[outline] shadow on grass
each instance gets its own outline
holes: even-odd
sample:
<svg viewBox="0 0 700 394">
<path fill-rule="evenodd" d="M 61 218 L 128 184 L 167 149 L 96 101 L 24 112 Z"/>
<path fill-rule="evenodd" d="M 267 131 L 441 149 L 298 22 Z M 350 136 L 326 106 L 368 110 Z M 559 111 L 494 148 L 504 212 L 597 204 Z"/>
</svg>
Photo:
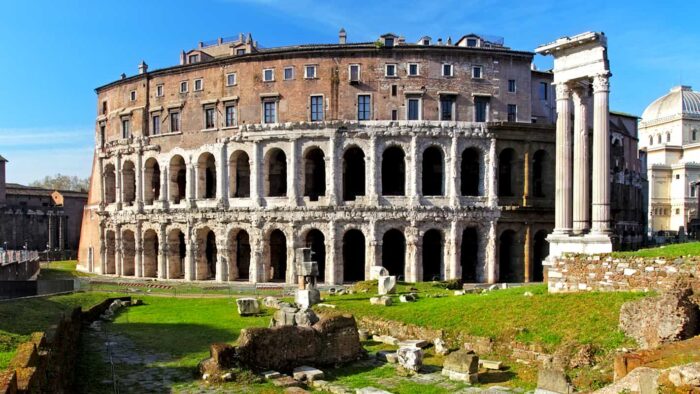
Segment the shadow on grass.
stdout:
<svg viewBox="0 0 700 394">
<path fill-rule="evenodd" d="M 494 371 L 490 370 L 482 373 L 479 373 L 478 378 L 480 384 L 484 384 L 503 383 L 511 380 L 515 378 L 517 374 L 510 370 L 506 370 Z"/>
</svg>

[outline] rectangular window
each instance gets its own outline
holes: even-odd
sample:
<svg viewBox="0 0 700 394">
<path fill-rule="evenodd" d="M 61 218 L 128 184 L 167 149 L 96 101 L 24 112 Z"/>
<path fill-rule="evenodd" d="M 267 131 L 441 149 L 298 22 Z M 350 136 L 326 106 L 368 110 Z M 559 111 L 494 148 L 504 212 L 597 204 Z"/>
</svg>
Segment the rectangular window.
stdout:
<svg viewBox="0 0 700 394">
<path fill-rule="evenodd" d="M 397 96 L 397 86 L 398 85 L 395 84 L 391 85 L 391 96 Z"/>
<path fill-rule="evenodd" d="M 308 79 L 312 79 L 316 78 L 316 68 L 318 68 L 314 65 L 308 65 L 306 66 L 305 67 L 305 78 Z"/>
<path fill-rule="evenodd" d="M 548 95 L 549 87 L 548 83 L 544 82 L 540 82 L 539 87 L 539 96 L 540 100 L 548 100 Z"/>
<path fill-rule="evenodd" d="M 285 68 L 284 69 L 284 80 L 290 80 L 294 79 L 294 68 L 292 67 L 287 67 Z"/>
<path fill-rule="evenodd" d="M 226 127 L 232 127 L 236 126 L 237 122 L 236 115 L 236 109 L 235 105 L 231 104 L 227 104 L 225 108 L 225 123 Z"/>
<path fill-rule="evenodd" d="M 170 111 L 169 115 L 170 119 L 170 131 L 171 133 L 175 133 L 180 131 L 180 115 L 179 111 Z"/>
<path fill-rule="evenodd" d="M 475 122 L 487 122 L 487 115 L 489 99 L 488 97 L 480 97 L 478 96 L 474 98 L 475 110 Z"/>
<path fill-rule="evenodd" d="M 446 77 L 452 77 L 453 75 L 453 66 L 450 64 L 443 64 L 442 69 L 442 75 Z"/>
<path fill-rule="evenodd" d="M 180 93 L 187 93 L 188 89 L 188 82 L 186 81 L 182 81 L 180 84 Z"/>
<path fill-rule="evenodd" d="M 130 92 L 130 101 L 135 101 L 136 99 L 136 92 L 137 91 L 133 90 L 131 91 Z"/>
<path fill-rule="evenodd" d="M 398 120 L 398 110 L 394 109 L 392 110 L 391 111 L 391 120 L 394 121 Z"/>
<path fill-rule="evenodd" d="M 107 101 L 103 101 L 102 104 L 102 114 L 105 115 L 107 114 Z"/>
<path fill-rule="evenodd" d="M 189 56 L 189 60 L 188 58 L 190 64 L 199 62 L 200 56 L 199 58 L 199 54 L 194 54 Z"/>
<path fill-rule="evenodd" d="M 201 79 L 196 79 L 194 82 L 194 91 L 199 91 L 203 90 L 203 80 Z"/>
<path fill-rule="evenodd" d="M 246 53 L 246 50 L 244 49 L 237 49 L 236 51 L 236 55 L 242 55 Z"/>
<path fill-rule="evenodd" d="M 156 86 L 156 97 L 162 97 L 163 95 L 163 88 L 164 90 L 163 84 L 160 84 Z"/>
<path fill-rule="evenodd" d="M 691 185 L 690 188 L 690 197 L 695 197 L 696 195 L 696 186 Z"/>
<path fill-rule="evenodd" d="M 513 93 L 517 92 L 516 91 L 516 81 L 512 79 L 508 80 L 508 92 Z"/>
<path fill-rule="evenodd" d="M 311 105 L 311 112 L 310 121 L 323 121 L 324 115 L 323 96 L 311 96 L 310 107 Z"/>
<path fill-rule="evenodd" d="M 126 139 L 129 138 L 130 138 L 130 121 L 127 119 L 122 119 L 122 138 Z"/>
<path fill-rule="evenodd" d="M 482 75 L 482 67 L 480 66 L 473 66 L 472 69 L 472 78 L 475 79 L 479 79 L 483 78 Z"/>
<path fill-rule="evenodd" d="M 276 123 L 276 101 L 264 101 L 263 104 L 263 123 L 268 124 Z"/>
<path fill-rule="evenodd" d="M 407 113 L 407 119 L 410 120 L 420 120 L 420 99 L 414 98 L 410 98 L 409 100 L 408 98 Z"/>
<path fill-rule="evenodd" d="M 442 96 L 440 100 L 440 112 L 441 120 L 451 121 L 454 120 L 453 111 L 453 106 L 455 102 L 454 97 L 448 96 Z"/>
<path fill-rule="evenodd" d="M 360 80 L 360 65 L 354 64 L 349 66 L 349 81 L 352 82 L 359 82 Z"/>
<path fill-rule="evenodd" d="M 419 65 L 416 63 L 409 63 L 408 66 L 408 75 L 411 76 L 418 76 L 419 74 Z"/>
<path fill-rule="evenodd" d="M 263 81 L 267 82 L 272 81 L 274 81 L 274 69 L 264 69 L 263 72 Z"/>
<path fill-rule="evenodd" d="M 358 111 L 358 115 L 357 113 L 358 120 L 370 120 L 371 112 L 370 113 L 371 103 L 371 95 L 358 95 L 358 105 L 357 103 Z"/>
<path fill-rule="evenodd" d="M 205 115 L 205 129 L 212 129 L 216 127 L 215 119 L 215 115 L 216 111 L 214 107 L 209 107 L 204 109 Z"/>
<path fill-rule="evenodd" d="M 384 43 L 386 47 L 392 47 L 394 44 L 394 39 L 392 38 L 385 38 Z"/>
<path fill-rule="evenodd" d="M 235 73 L 230 73 L 226 75 L 226 86 L 233 86 L 237 84 L 237 74 Z"/>
<path fill-rule="evenodd" d="M 386 64 L 385 67 L 385 76 L 388 77 L 395 77 L 396 75 L 396 64 Z"/>
<path fill-rule="evenodd" d="M 476 47 L 477 45 L 477 39 L 473 38 L 468 38 L 467 41 L 467 47 Z"/>
<path fill-rule="evenodd" d="M 517 118 L 517 106 L 514 104 L 508 104 L 507 107 L 507 116 L 508 122 L 515 122 Z"/>
<path fill-rule="evenodd" d="M 152 118 L 152 135 L 159 135 L 160 133 L 160 116 L 159 114 L 157 115 L 153 115 Z"/>
</svg>

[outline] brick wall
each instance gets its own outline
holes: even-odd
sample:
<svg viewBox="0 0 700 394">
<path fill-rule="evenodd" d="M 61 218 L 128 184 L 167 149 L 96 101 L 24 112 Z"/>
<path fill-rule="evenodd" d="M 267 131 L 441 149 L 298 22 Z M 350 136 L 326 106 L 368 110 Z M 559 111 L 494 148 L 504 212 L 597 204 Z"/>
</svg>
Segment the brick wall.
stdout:
<svg viewBox="0 0 700 394">
<path fill-rule="evenodd" d="M 569 255 L 558 259 L 548 268 L 548 287 L 550 292 L 605 291 L 636 291 L 657 290 L 662 291 L 669 288 L 678 277 L 690 275 L 697 278 L 700 273 L 700 257 L 686 257 L 673 259 L 632 257 L 624 258 L 615 258 L 608 255 L 597 256 L 577 255 Z"/>
</svg>

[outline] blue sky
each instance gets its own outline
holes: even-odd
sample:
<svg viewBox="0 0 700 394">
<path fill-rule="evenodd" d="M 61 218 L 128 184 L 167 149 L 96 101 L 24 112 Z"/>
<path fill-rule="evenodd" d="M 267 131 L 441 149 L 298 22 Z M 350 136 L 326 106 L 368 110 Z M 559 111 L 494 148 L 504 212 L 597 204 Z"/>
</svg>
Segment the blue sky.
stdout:
<svg viewBox="0 0 700 394">
<path fill-rule="evenodd" d="M 94 88 L 118 78 L 121 73 L 135 74 L 142 58 L 153 69 L 178 64 L 180 50 L 196 47 L 197 42 L 249 32 L 265 47 L 302 43 L 335 43 L 340 26 L 347 30 L 349 42 L 373 40 L 385 32 L 395 32 L 413 41 L 424 35 L 455 39 L 470 32 L 504 37 L 506 45 L 515 49 L 529 50 L 560 37 L 590 30 L 606 32 L 613 75 L 611 82 L 611 109 L 640 115 L 650 102 L 681 82 L 700 90 L 700 7 L 692 1 L 612 1 L 544 1 L 446 0 L 431 2 L 394 1 L 220 0 L 186 1 L 182 0 L 60 1 L 52 0 L 8 1 L 0 3 L 0 154 L 9 160 L 8 182 L 26 183 L 57 172 L 87 177 L 91 166 L 96 99 Z M 552 60 L 538 57 L 536 61 L 540 69 L 550 69 Z"/>
</svg>

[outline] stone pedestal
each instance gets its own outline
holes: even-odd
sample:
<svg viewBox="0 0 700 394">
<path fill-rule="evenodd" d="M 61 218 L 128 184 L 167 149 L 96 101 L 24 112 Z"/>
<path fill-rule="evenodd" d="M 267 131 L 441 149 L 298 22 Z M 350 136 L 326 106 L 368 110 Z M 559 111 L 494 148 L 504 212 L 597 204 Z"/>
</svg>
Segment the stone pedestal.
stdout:
<svg viewBox="0 0 700 394">
<path fill-rule="evenodd" d="M 321 302 L 320 292 L 316 289 L 310 289 L 308 290 L 297 290 L 295 294 L 295 303 L 299 305 L 303 308 L 308 308 L 312 306 Z"/>
</svg>

